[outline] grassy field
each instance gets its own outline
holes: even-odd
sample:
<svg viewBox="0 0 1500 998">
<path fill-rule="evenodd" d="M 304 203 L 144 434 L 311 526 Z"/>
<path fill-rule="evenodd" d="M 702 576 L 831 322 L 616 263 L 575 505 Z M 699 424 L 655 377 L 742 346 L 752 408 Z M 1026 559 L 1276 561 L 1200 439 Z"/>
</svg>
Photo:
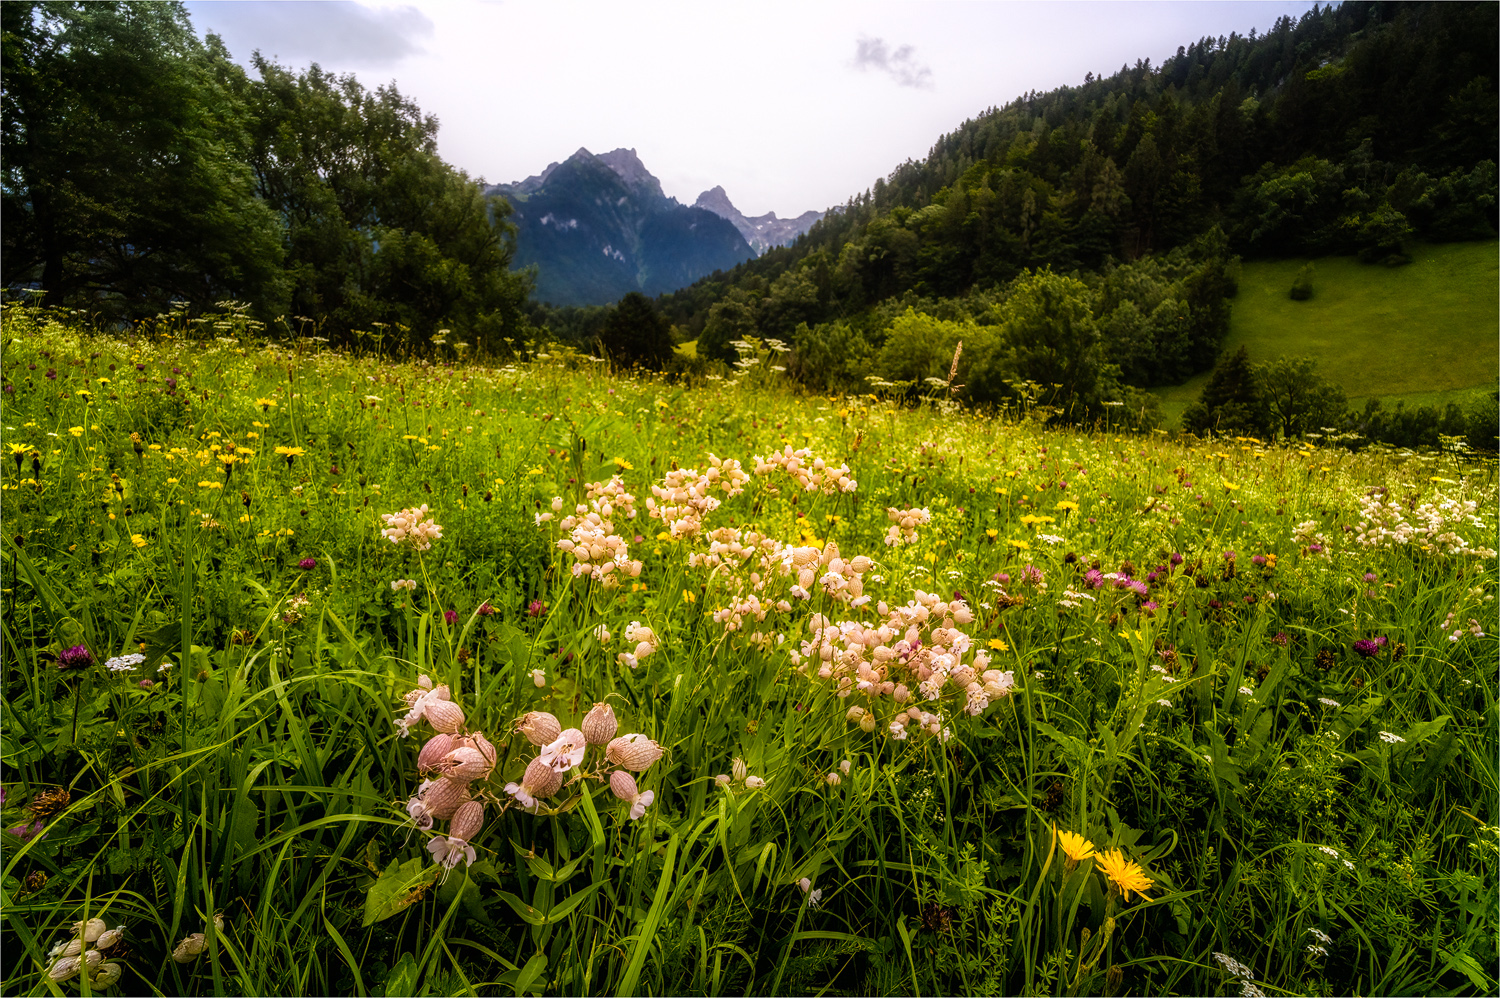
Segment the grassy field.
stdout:
<svg viewBox="0 0 1500 998">
<path fill-rule="evenodd" d="M 169 319 L 112 340 L 20 308 L 3 316 L 3 722 L 3 993 L 250 994 L 1494 994 L 1500 860 L 1494 471 L 1455 459 L 1081 434 L 877 398 L 805 396 L 765 369 L 690 386 L 610 372 L 562 347 L 502 367 L 360 359 L 305 343 L 264 343 L 230 315 L 196 325 Z M 75 922 L 100 919 L 67 953 Z"/>
<path fill-rule="evenodd" d="M 1314 298 L 1295 302 L 1287 294 L 1304 261 L 1299 259 L 1245 263 L 1224 351 L 1247 347 L 1253 362 L 1266 362 L 1282 354 L 1308 356 L 1318 361 L 1320 373 L 1342 387 L 1354 404 L 1378 396 L 1389 407 L 1402 400 L 1407 406 L 1467 403 L 1486 390 L 1493 391 L 1500 375 L 1500 323 L 1496 289 L 1500 287 L 1500 244 L 1488 242 L 1416 246 L 1410 265 L 1394 268 L 1364 264 L 1349 256 L 1315 260 Z M 1180 386 L 1157 389 L 1168 426 L 1175 426 L 1183 410 L 1197 398 L 1209 376 L 1206 372 Z"/>
</svg>

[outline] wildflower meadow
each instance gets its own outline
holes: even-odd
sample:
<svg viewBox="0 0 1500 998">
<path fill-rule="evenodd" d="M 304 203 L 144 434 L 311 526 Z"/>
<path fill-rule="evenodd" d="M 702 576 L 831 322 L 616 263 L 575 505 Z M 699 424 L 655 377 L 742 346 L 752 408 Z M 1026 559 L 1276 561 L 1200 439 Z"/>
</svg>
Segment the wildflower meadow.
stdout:
<svg viewBox="0 0 1500 998">
<path fill-rule="evenodd" d="M 768 362 L 689 382 L 626 373 L 564 346 L 507 361 L 363 357 L 307 338 L 277 342 L 236 306 L 196 321 L 175 313 L 104 336 L 77 315 L 9 304 L 3 319 L 3 991 L 8 994 L 1494 994 L 1497 984 L 1496 463 L 1461 451 L 1430 453 L 1058 428 L 1043 407 L 977 414 L 949 404 L 941 384 L 919 405 L 874 395 L 807 395 Z"/>
</svg>

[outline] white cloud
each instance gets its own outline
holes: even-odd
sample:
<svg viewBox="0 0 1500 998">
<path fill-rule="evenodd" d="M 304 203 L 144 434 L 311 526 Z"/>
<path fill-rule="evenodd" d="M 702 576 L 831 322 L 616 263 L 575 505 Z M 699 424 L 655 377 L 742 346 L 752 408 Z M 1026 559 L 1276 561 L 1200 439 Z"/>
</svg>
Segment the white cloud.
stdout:
<svg viewBox="0 0 1500 998">
<path fill-rule="evenodd" d="M 933 89 L 931 68 L 915 60 L 915 48 L 911 45 L 902 45 L 893 51 L 882 38 L 862 38 L 856 41 L 856 53 L 853 64 L 854 68 L 864 71 L 876 71 L 888 75 L 900 86 L 918 89 Z"/>
</svg>

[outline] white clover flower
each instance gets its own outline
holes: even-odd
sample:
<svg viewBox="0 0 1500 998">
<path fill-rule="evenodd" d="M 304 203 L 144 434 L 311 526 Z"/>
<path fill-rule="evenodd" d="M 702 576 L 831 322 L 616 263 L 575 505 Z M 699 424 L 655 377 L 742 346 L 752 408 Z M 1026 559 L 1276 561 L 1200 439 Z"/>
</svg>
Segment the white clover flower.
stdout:
<svg viewBox="0 0 1500 998">
<path fill-rule="evenodd" d="M 413 579 L 408 578 L 406 579 L 393 580 L 390 584 L 392 591 L 413 590 L 417 587 L 417 582 Z"/>
</svg>

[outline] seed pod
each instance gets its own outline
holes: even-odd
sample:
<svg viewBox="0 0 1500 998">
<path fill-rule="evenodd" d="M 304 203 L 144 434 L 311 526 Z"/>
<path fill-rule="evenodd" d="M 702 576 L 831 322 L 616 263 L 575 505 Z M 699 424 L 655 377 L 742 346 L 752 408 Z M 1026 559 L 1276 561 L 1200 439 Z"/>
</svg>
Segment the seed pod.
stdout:
<svg viewBox="0 0 1500 998">
<path fill-rule="evenodd" d="M 82 955 L 83 959 L 83 969 L 90 973 L 99 968 L 103 960 L 103 953 L 96 949 L 88 951 Z"/>
<path fill-rule="evenodd" d="M 445 777 L 434 782 L 428 789 L 423 798 L 423 803 L 431 816 L 438 820 L 448 820 L 454 815 L 460 806 L 470 800 L 472 795 L 466 783 L 458 782 Z"/>
<path fill-rule="evenodd" d="M 461 839 L 466 842 L 472 840 L 478 833 L 483 826 L 484 809 L 483 804 L 476 800 L 470 800 L 461 805 L 455 814 L 450 824 L 449 834 L 451 838 Z"/>
<path fill-rule="evenodd" d="M 172 959 L 179 964 L 191 963 L 197 956 L 201 954 L 205 946 L 205 938 L 203 933 L 193 933 L 178 943 L 172 954 Z"/>
<path fill-rule="evenodd" d="M 419 773 L 424 775 L 437 770 L 443 760 L 455 747 L 455 740 L 453 736 L 445 733 L 438 733 L 428 740 L 420 752 L 417 761 L 417 768 Z"/>
<path fill-rule="evenodd" d="M 75 935 L 79 935 L 86 942 L 93 943 L 106 931 L 107 926 L 104 920 L 99 918 L 94 918 L 84 922 L 78 922 L 74 924 L 73 929 Z"/>
<path fill-rule="evenodd" d="M 610 789 L 617 798 L 624 801 L 633 803 L 639 795 L 639 791 L 633 777 L 627 772 L 623 770 L 616 770 L 610 774 Z"/>
<path fill-rule="evenodd" d="M 109 962 L 101 966 L 90 982 L 92 989 L 99 990 L 110 987 L 119 981 L 122 974 L 122 967 L 119 963 Z"/>
<path fill-rule="evenodd" d="M 562 732 L 561 724 L 555 716 L 548 712 L 534 711 L 524 715 L 516 721 L 515 730 L 523 735 L 533 745 L 544 746 L 556 740 Z"/>
<path fill-rule="evenodd" d="M 457 704 L 447 700 L 428 700 L 424 715 L 436 731 L 451 734 L 457 732 L 463 725 L 466 719 L 462 710 Z"/>
<path fill-rule="evenodd" d="M 75 956 L 81 953 L 84 945 L 83 941 L 75 937 L 62 947 L 62 949 L 55 954 L 61 957 L 68 957 Z"/>
<path fill-rule="evenodd" d="M 635 772 L 643 772 L 663 755 L 663 751 L 659 745 L 642 734 L 634 733 L 611 740 L 606 749 L 606 757 L 609 762 Z"/>
<path fill-rule="evenodd" d="M 108 949 L 118 943 L 123 937 L 123 928 L 115 928 L 107 931 L 100 936 L 96 943 L 97 948 L 101 950 Z"/>
<path fill-rule="evenodd" d="M 524 773 L 522 783 L 530 791 L 533 796 L 540 799 L 550 797 L 560 789 L 562 784 L 562 775 L 538 758 L 530 763 Z"/>
<path fill-rule="evenodd" d="M 605 745 L 614 738 L 618 729 L 618 721 L 610 704 L 602 702 L 595 705 L 585 717 L 582 723 L 582 731 L 588 745 Z"/>
<path fill-rule="evenodd" d="M 469 747 L 461 747 L 448 753 L 444 758 L 440 767 L 446 778 L 466 783 L 486 777 L 492 766 L 477 749 Z"/>
</svg>

